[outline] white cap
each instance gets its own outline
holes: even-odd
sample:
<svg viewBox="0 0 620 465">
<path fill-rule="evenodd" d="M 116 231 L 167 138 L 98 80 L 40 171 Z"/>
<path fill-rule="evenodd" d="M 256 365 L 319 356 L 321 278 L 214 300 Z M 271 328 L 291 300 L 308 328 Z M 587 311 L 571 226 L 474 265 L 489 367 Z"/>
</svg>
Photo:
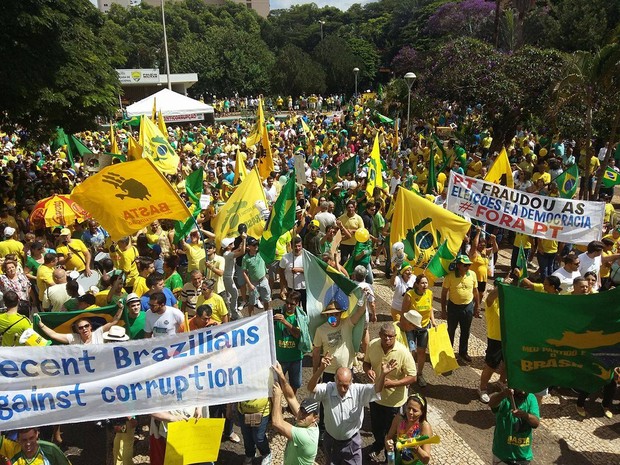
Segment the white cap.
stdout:
<svg viewBox="0 0 620 465">
<path fill-rule="evenodd" d="M 226 248 L 232 244 L 233 242 L 234 244 L 234 238 L 230 238 L 229 237 L 222 239 L 221 244 L 222 248 Z"/>
<path fill-rule="evenodd" d="M 7 226 L 4 230 L 4 236 L 6 237 L 10 237 L 14 235 L 16 231 L 13 227 Z"/>
</svg>

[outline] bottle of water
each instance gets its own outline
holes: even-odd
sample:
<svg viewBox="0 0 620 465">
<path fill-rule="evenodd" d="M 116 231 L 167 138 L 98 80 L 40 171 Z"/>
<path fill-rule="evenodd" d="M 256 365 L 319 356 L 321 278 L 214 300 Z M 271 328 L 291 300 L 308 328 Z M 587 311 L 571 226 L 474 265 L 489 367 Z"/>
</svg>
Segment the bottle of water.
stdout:
<svg viewBox="0 0 620 465">
<path fill-rule="evenodd" d="M 390 465 L 395 465 L 395 452 L 393 451 L 388 451 L 387 454 L 387 464 Z"/>
</svg>

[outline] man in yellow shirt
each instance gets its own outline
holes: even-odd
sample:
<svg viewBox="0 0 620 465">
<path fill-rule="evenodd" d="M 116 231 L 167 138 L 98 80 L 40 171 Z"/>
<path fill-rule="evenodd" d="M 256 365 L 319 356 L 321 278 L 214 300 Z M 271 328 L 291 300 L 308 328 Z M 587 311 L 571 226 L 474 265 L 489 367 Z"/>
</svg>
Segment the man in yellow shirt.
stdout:
<svg viewBox="0 0 620 465">
<path fill-rule="evenodd" d="M 134 285 L 135 280 L 138 275 L 136 260 L 139 255 L 137 248 L 131 244 L 131 241 L 129 237 L 125 237 L 118 240 L 116 246 L 110 246 L 110 255 L 116 269 L 122 270 L 125 274 L 126 278 L 125 283 L 126 283 L 125 288 L 130 292 Z"/>
<path fill-rule="evenodd" d="M 342 239 L 340 244 L 341 260 L 341 264 L 344 264 L 352 253 L 356 244 L 355 233 L 358 229 L 363 228 L 364 224 L 362 219 L 356 212 L 356 204 L 355 200 L 349 200 L 346 204 L 346 211 L 336 222 L 337 227 L 339 228 L 342 235 Z"/>
<path fill-rule="evenodd" d="M 56 250 L 57 254 L 63 256 L 60 259 L 60 263 L 64 266 L 67 271 L 75 270 L 79 272 L 83 272 L 87 276 L 91 275 L 90 265 L 91 259 L 91 255 L 87 247 L 80 239 L 71 239 L 71 231 L 67 228 L 62 228 L 59 239 L 60 243 Z"/>
<path fill-rule="evenodd" d="M 58 261 L 57 254 L 53 253 L 46 253 L 44 256 L 44 263 L 38 268 L 37 273 L 37 285 L 38 297 L 39 301 L 42 301 L 46 289 L 51 286 L 55 284 L 53 277 L 53 272 L 57 265 Z"/>
<path fill-rule="evenodd" d="M 444 279 L 441 296 L 442 318 L 447 320 L 449 337 L 453 345 L 456 329 L 460 325 L 461 333 L 459 343 L 459 357 L 466 362 L 471 362 L 471 358 L 468 354 L 468 343 L 473 316 L 479 317 L 479 302 L 478 283 L 475 273 L 469 269 L 472 263 L 467 255 L 458 255 L 455 261 L 456 269 L 450 272 Z"/>
<path fill-rule="evenodd" d="M 10 226 L 6 226 L 4 230 L 4 236 L 5 240 L 0 242 L 0 258 L 2 258 L 9 254 L 13 254 L 20 258 L 22 265 L 24 261 L 24 245 L 19 241 L 15 239 L 17 234 L 16 229 Z"/>
</svg>

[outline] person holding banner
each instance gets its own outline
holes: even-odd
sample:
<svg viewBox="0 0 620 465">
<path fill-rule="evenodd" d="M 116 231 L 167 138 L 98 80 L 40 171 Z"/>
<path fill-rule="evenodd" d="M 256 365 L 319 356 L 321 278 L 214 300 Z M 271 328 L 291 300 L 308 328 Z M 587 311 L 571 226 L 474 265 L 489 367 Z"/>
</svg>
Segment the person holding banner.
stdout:
<svg viewBox="0 0 620 465">
<path fill-rule="evenodd" d="M 470 269 L 472 263 L 467 255 L 458 255 L 455 261 L 456 269 L 448 273 L 444 279 L 441 296 L 442 319 L 447 320 L 449 334 L 451 343 L 454 344 L 454 339 L 457 326 L 461 329 L 458 352 L 461 359 L 467 362 L 472 362 L 471 358 L 468 354 L 468 345 L 472 319 L 479 316 L 479 299 L 478 284 L 476 276 Z"/>
<path fill-rule="evenodd" d="M 472 262 L 471 270 L 475 273 L 478 281 L 478 292 L 482 300 L 486 289 L 489 270 L 490 261 L 489 257 L 498 252 L 499 248 L 494 234 L 488 234 L 490 247 L 487 247 L 486 235 L 480 226 L 475 226 L 476 230 L 473 238 L 468 256 Z"/>
</svg>

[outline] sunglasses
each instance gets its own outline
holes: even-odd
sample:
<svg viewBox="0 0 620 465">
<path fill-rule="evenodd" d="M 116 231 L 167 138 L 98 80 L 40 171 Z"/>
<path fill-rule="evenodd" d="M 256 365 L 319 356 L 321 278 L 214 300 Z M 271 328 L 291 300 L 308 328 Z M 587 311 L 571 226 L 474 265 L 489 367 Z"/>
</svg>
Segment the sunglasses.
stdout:
<svg viewBox="0 0 620 465">
<path fill-rule="evenodd" d="M 77 329 L 79 331 L 87 329 L 91 327 L 91 325 L 89 324 L 85 324 L 87 325 L 78 326 Z"/>
</svg>

